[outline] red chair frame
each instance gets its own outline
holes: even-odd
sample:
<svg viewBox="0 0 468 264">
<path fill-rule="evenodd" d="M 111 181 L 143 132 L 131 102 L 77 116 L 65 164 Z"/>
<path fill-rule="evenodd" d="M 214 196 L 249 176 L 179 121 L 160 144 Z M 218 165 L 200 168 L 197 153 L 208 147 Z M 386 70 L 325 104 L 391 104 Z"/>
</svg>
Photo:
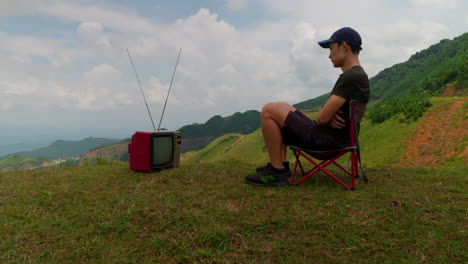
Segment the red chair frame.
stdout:
<svg viewBox="0 0 468 264">
<path fill-rule="evenodd" d="M 294 146 L 289 146 L 293 152 L 296 159 L 290 180 L 290 185 L 298 185 L 317 173 L 322 171 L 345 188 L 349 190 L 354 190 L 355 186 L 355 179 L 359 177 L 359 168 L 361 169 L 361 173 L 365 182 L 368 181 L 363 168 L 361 164 L 358 134 L 357 122 L 356 118 L 358 101 L 350 101 L 349 121 L 350 137 L 350 146 L 345 148 L 322 151 L 317 151 L 304 149 Z M 350 182 L 348 185 L 325 168 L 332 164 L 335 165 L 350 176 Z M 345 168 L 336 161 L 346 154 L 350 154 L 348 165 L 350 164 L 349 169 Z M 300 160 L 301 157 L 305 158 L 306 160 L 315 165 L 312 169 L 305 171 Z M 297 169 L 298 165 L 302 173 L 302 178 L 295 182 L 295 177 L 297 173 Z M 322 160 L 318 162 L 311 158 Z"/>
</svg>

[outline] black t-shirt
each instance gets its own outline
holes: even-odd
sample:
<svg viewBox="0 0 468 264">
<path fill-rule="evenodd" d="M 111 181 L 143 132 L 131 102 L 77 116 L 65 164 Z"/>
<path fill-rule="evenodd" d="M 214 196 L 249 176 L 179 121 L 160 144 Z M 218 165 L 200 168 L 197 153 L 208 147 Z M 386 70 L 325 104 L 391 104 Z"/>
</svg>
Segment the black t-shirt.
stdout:
<svg viewBox="0 0 468 264">
<path fill-rule="evenodd" d="M 349 114 L 349 101 L 356 100 L 361 103 L 359 111 L 363 113 L 365 109 L 365 104 L 369 101 L 370 89 L 368 77 L 364 70 L 361 66 L 354 66 L 353 68 L 341 74 L 336 82 L 331 94 L 344 98 L 346 101 L 340 109 L 343 112 L 339 115 L 345 120 L 348 120 Z M 339 146 L 347 146 L 349 143 L 349 125 L 347 121 L 345 128 L 337 129 L 333 128 L 329 125 L 321 127 L 322 128 L 321 132 L 331 134 Z"/>
</svg>

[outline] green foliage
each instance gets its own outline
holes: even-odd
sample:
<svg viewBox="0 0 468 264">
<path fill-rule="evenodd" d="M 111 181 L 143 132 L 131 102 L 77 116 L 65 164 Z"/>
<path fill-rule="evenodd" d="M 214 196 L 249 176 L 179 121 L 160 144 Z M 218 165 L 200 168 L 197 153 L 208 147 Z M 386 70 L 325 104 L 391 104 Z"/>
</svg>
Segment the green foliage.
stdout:
<svg viewBox="0 0 468 264">
<path fill-rule="evenodd" d="M 371 91 L 371 100 L 377 100 L 383 98 L 400 97 L 412 95 L 420 96 L 423 94 L 431 96 L 438 96 L 448 84 L 453 84 L 460 89 L 466 89 L 468 86 L 468 71 L 467 67 L 468 55 L 468 33 L 466 33 L 452 40 L 443 40 L 425 50 L 419 52 L 414 55 L 407 61 L 403 63 L 397 64 L 380 72 L 374 77 L 370 79 Z"/>
<path fill-rule="evenodd" d="M 366 115 L 367 117 L 375 123 L 381 123 L 387 120 L 400 113 L 404 115 L 400 118 L 400 122 L 408 122 L 415 121 L 421 117 L 432 104 L 431 103 L 428 97 L 418 97 L 414 96 L 412 97 L 394 97 L 386 100 L 372 107 L 370 107 Z"/>
<path fill-rule="evenodd" d="M 219 115 L 217 115 L 211 118 L 204 124 L 194 124 L 185 126 L 179 129 L 184 139 L 197 137 L 218 136 L 229 133 L 233 133 L 246 134 L 250 133 L 254 131 L 260 127 L 260 118 L 259 111 L 251 110 L 244 113 L 240 113 L 238 112 L 230 116 L 224 118 Z"/>
<path fill-rule="evenodd" d="M 297 109 L 302 110 L 313 109 L 321 106 L 324 105 L 330 96 L 330 93 L 327 93 L 313 99 L 307 100 L 294 105 L 293 106 Z"/>
<path fill-rule="evenodd" d="M 57 165 L 60 167 L 76 166 L 80 164 L 80 160 L 68 159 L 67 160 Z"/>
<path fill-rule="evenodd" d="M 401 119 L 406 117 L 401 113 L 381 123 L 373 123 L 369 118 L 364 118 L 361 124 L 360 136 L 359 134 L 362 159 L 363 165 L 367 168 L 380 168 L 399 163 L 402 155 L 406 149 L 405 143 L 411 136 L 414 132 L 418 122 L 408 120 L 404 123 L 401 123 Z"/>
<path fill-rule="evenodd" d="M 199 150 L 218 137 L 229 133 L 248 134 L 256 130 L 260 127 L 260 112 L 252 110 L 242 113 L 238 112 L 231 116 L 222 118 L 219 114 L 211 118 L 204 124 L 194 124 L 182 127 L 178 130 L 182 133 L 182 152 L 193 151 Z"/>
<path fill-rule="evenodd" d="M 201 150 L 194 152 L 187 152 L 182 155 L 182 162 L 192 164 L 190 163 L 209 162 L 217 162 L 229 160 L 241 161 L 245 163 L 252 164 L 266 162 L 266 149 L 263 140 L 261 131 L 259 130 L 245 136 L 238 134 L 228 134 L 218 138 Z"/>
</svg>

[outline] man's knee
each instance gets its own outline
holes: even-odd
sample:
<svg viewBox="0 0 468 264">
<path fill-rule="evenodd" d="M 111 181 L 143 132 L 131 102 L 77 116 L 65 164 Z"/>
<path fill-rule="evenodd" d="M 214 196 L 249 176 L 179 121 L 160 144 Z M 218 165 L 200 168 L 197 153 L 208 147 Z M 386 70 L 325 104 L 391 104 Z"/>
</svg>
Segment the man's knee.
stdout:
<svg viewBox="0 0 468 264">
<path fill-rule="evenodd" d="M 283 102 L 272 102 L 270 103 L 266 103 L 268 104 L 264 105 L 261 111 L 261 118 L 266 118 L 276 114 L 276 112 L 281 108 L 277 107 Z"/>
<path fill-rule="evenodd" d="M 296 109 L 292 106 L 284 102 L 275 102 L 266 104 L 262 109 L 261 114 L 261 116 L 260 114 L 261 119 L 272 119 L 279 124 L 283 124 L 289 112 L 292 111 L 294 112 Z"/>
</svg>

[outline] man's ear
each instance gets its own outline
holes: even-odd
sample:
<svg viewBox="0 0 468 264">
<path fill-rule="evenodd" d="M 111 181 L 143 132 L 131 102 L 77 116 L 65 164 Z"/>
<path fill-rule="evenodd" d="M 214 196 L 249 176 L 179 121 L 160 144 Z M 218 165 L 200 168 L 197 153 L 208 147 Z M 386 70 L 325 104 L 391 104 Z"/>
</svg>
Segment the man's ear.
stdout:
<svg viewBox="0 0 468 264">
<path fill-rule="evenodd" d="M 342 42 L 343 50 L 346 52 L 348 52 L 350 48 L 351 47 L 347 44 L 348 43 L 344 41 Z"/>
</svg>

